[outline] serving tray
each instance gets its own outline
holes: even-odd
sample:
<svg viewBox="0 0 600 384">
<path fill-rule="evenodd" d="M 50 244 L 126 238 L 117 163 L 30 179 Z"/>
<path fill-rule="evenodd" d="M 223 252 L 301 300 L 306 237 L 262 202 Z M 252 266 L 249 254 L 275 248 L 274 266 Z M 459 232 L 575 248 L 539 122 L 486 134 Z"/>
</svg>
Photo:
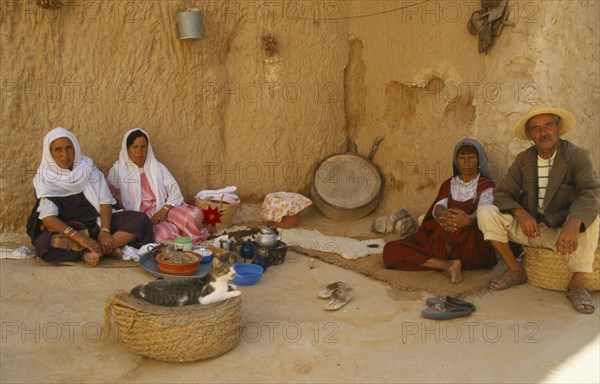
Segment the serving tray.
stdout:
<svg viewBox="0 0 600 384">
<path fill-rule="evenodd" d="M 140 257 L 139 263 L 142 268 L 148 273 L 153 276 L 157 277 L 170 278 L 186 278 L 201 277 L 205 275 L 210 271 L 211 267 L 211 263 L 200 264 L 197 272 L 193 275 L 185 276 L 175 275 L 163 273 L 160 271 L 159 266 L 152 253 L 146 253 Z"/>
</svg>

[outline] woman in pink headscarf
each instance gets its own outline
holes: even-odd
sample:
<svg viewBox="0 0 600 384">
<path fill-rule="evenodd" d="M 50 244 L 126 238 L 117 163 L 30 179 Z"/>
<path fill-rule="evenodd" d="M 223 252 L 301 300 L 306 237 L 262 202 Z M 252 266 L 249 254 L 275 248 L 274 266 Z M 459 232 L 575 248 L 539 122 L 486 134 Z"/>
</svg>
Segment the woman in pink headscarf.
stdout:
<svg viewBox="0 0 600 384">
<path fill-rule="evenodd" d="M 119 159 L 113 165 L 109 171 L 108 182 L 112 192 L 120 201 L 125 209 L 143 212 L 152 220 L 154 231 L 155 241 L 163 243 L 171 242 L 177 236 L 191 237 L 193 243 L 198 243 L 210 236 L 210 232 L 203 226 L 203 215 L 200 209 L 185 203 L 178 184 L 166 167 L 155 158 L 147 133 L 140 129 L 132 129 L 126 133 L 123 139 Z"/>
</svg>

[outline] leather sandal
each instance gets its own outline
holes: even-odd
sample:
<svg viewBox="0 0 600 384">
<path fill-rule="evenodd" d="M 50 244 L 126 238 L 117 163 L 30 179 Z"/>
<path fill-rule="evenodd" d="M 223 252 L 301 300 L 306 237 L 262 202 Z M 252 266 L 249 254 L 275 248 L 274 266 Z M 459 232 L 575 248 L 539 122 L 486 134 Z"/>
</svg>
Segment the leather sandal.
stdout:
<svg viewBox="0 0 600 384">
<path fill-rule="evenodd" d="M 318 293 L 318 297 L 326 299 L 329 299 L 332 295 L 332 293 L 336 290 L 346 290 L 351 289 L 350 285 L 344 282 L 339 281 L 334 283 L 333 283 L 326 286 L 323 290 Z"/>
<path fill-rule="evenodd" d="M 488 289 L 497 291 L 500 290 L 504 290 L 514 286 L 525 284 L 527 281 L 527 275 L 524 269 L 522 268 L 518 271 L 512 271 L 507 269 L 505 272 L 498 277 L 494 279 L 488 284 Z"/>
<path fill-rule="evenodd" d="M 338 289 L 333 291 L 331 295 L 331 299 L 325 306 L 325 310 L 337 310 L 346 305 L 352 299 L 352 295 L 351 288 L 347 289 Z"/>
<path fill-rule="evenodd" d="M 568 299 L 572 304 L 573 308 L 577 311 L 583 314 L 591 314 L 595 312 L 595 307 L 592 301 L 589 293 L 585 287 L 581 286 L 575 286 L 573 285 L 568 287 L 566 295 Z"/>
</svg>

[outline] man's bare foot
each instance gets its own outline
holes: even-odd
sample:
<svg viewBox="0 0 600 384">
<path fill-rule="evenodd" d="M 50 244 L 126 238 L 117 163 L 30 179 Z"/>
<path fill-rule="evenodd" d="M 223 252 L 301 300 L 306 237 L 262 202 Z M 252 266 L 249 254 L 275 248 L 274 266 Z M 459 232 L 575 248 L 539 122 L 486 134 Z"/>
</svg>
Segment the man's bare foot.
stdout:
<svg viewBox="0 0 600 384">
<path fill-rule="evenodd" d="M 88 250 L 86 251 L 85 251 L 83 255 L 83 259 L 85 263 L 91 266 L 95 266 L 99 263 L 100 255 L 94 251 Z"/>
<path fill-rule="evenodd" d="M 461 269 L 462 265 L 460 260 L 448 260 L 451 265 L 447 270 L 450 275 L 451 281 L 453 283 L 459 283 L 463 281 L 463 277 L 461 273 Z"/>
</svg>

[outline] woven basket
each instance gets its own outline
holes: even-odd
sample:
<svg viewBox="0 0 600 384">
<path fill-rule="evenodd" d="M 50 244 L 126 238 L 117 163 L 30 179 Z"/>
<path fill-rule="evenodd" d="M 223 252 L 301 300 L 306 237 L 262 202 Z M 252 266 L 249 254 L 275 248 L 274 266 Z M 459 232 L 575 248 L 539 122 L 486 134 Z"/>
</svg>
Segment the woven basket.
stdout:
<svg viewBox="0 0 600 384">
<path fill-rule="evenodd" d="M 114 317 L 118 326 L 119 337 L 133 352 L 156 360 L 176 362 L 186 362 L 212 358 L 221 355 L 236 346 L 240 339 L 241 307 L 241 297 L 239 296 L 215 303 L 204 305 L 199 304 L 179 307 L 158 306 L 134 297 L 128 292 L 119 289 L 107 300 L 104 312 L 105 338 L 110 332 Z"/>
<path fill-rule="evenodd" d="M 557 253 L 550 249 L 530 247 L 523 247 L 523 265 L 527 273 L 528 282 L 532 285 L 542 288 L 560 291 L 566 291 L 569 282 L 572 276 L 572 273 L 564 256 Z M 584 281 L 584 285 L 588 290 L 593 291 L 600 290 L 600 251 L 596 251 L 593 266 L 593 272 L 585 275 Z"/>
<path fill-rule="evenodd" d="M 204 220 L 206 224 L 215 226 L 218 229 L 223 229 L 228 227 L 240 205 L 241 204 L 231 204 L 227 203 L 222 200 L 213 200 L 209 199 L 207 200 L 195 199 L 195 205 L 201 209 L 204 216 Z"/>
</svg>

